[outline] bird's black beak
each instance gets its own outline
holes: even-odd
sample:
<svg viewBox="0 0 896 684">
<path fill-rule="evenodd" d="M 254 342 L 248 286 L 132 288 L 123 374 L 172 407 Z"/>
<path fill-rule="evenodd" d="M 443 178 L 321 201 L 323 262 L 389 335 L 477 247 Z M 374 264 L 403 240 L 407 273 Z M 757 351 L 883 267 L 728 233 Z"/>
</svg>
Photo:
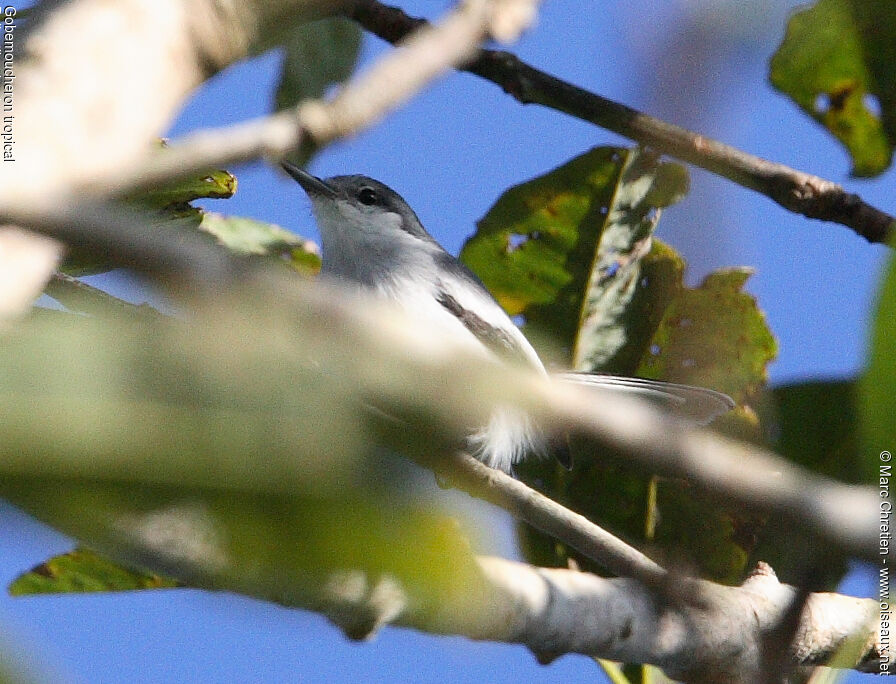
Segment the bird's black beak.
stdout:
<svg viewBox="0 0 896 684">
<path fill-rule="evenodd" d="M 324 181 L 319 178 L 308 173 L 299 167 L 287 161 L 281 161 L 281 166 L 292 178 L 296 180 L 309 196 L 316 196 L 335 197 L 337 194 L 336 190 Z"/>
</svg>

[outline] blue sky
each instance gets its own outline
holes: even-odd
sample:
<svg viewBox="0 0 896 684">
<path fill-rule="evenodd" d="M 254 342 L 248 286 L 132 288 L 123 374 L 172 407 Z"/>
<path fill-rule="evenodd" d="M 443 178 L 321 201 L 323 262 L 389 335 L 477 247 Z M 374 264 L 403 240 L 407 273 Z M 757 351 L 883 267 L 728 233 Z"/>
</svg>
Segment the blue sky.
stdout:
<svg viewBox="0 0 896 684">
<path fill-rule="evenodd" d="M 49 676 L 72 682 L 268 681 L 463 682 L 570 681 L 596 677 L 595 665 L 585 657 L 567 656 L 544 668 L 523 648 L 420 635 L 406 630 L 387 629 L 369 644 L 352 644 L 320 617 L 226 594 L 179 590 L 125 595 L 0 598 L 0 636 Z M 894 173 L 872 181 L 850 180 L 848 157 L 830 137 L 767 84 L 767 62 L 782 35 L 787 13 L 797 3 L 769 0 L 703 0 L 600 2 L 555 0 L 544 3 L 537 26 L 512 50 L 530 63 L 584 87 L 754 153 L 843 183 L 876 205 L 893 211 Z M 769 370 L 773 382 L 852 375 L 862 367 L 875 290 L 885 254 L 844 228 L 793 216 L 764 198 L 704 172 L 692 170 L 692 194 L 663 215 L 658 234 L 688 257 L 692 284 L 713 268 L 750 264 L 757 269 L 747 288 L 757 296 L 780 343 L 780 357 Z M 453 73 L 373 129 L 325 150 L 310 166 L 317 174 L 364 173 L 390 184 L 406 198 L 433 235 L 455 254 L 480 218 L 505 188 L 547 171 L 593 146 L 625 142 L 605 131 L 541 107 L 522 107 L 494 86 L 469 75 Z M 171 138 L 198 127 L 221 125 L 264 114 L 270 106 L 279 58 L 273 53 L 226 71 L 196 95 L 170 129 Z M 306 199 L 292 181 L 260 162 L 234 168 L 240 184 L 235 199 L 206 205 L 216 211 L 277 223 L 305 236 L 317 238 Z M 0 585 L 51 555 L 68 550 L 73 542 L 0 503 Z M 478 517 L 491 526 L 496 551 L 515 553 L 505 517 L 478 506 Z M 402 4 L 413 14 L 436 17 L 447 4 L 420 0 Z M 365 39 L 364 58 L 367 62 L 387 48 L 376 38 Z M 846 589 L 859 593 L 871 591 L 867 575 L 857 575 Z"/>
</svg>

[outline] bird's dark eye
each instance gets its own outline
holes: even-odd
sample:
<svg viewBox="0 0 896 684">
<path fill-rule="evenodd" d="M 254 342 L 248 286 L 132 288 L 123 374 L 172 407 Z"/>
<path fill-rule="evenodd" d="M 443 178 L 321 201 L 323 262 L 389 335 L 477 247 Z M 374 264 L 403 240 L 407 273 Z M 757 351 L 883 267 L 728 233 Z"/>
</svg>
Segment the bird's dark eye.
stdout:
<svg viewBox="0 0 896 684">
<path fill-rule="evenodd" d="M 372 205 L 378 202 L 378 196 L 375 190 L 369 187 L 360 188 L 358 195 L 358 200 L 365 205 Z"/>
</svg>

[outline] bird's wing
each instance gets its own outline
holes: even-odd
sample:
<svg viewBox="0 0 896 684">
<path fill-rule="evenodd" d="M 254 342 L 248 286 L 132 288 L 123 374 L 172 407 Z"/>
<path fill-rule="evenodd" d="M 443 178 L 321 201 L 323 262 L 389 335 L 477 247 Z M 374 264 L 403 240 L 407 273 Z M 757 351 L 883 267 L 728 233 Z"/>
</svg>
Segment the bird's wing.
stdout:
<svg viewBox="0 0 896 684">
<path fill-rule="evenodd" d="M 714 390 L 686 385 L 638 378 L 571 372 L 566 372 L 555 375 L 562 380 L 582 385 L 620 392 L 655 402 L 677 416 L 687 419 L 699 424 L 705 424 L 734 408 L 735 403 L 729 396 Z"/>
<path fill-rule="evenodd" d="M 469 332 L 494 354 L 506 361 L 537 369 L 543 372 L 544 368 L 537 354 L 520 330 L 513 322 L 478 277 L 448 253 L 441 250 L 432 256 L 441 274 L 435 285 L 435 296 L 440 305 L 459 320 Z"/>
<path fill-rule="evenodd" d="M 451 293 L 443 289 L 436 292 L 436 299 L 443 308 L 457 318 L 471 334 L 475 336 L 482 344 L 498 357 L 514 363 L 531 364 L 532 360 L 530 355 L 513 332 L 515 329 L 510 322 L 510 327 L 496 327 L 473 311 L 465 308 Z"/>
</svg>

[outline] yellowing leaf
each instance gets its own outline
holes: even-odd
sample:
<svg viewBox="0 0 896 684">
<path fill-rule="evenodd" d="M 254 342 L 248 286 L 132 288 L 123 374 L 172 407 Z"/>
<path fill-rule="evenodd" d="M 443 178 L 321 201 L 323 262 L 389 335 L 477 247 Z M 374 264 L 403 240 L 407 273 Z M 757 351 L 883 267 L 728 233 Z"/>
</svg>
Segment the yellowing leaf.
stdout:
<svg viewBox="0 0 896 684">
<path fill-rule="evenodd" d="M 56 556 L 24 573 L 14 580 L 9 589 L 9 593 L 15 596 L 46 593 L 71 593 L 121 591 L 145 589 L 166 588 L 179 586 L 176 581 L 154 574 L 126 569 L 103 557 L 87 549 L 77 549 L 68 553 Z"/>
<path fill-rule="evenodd" d="M 806 113 L 824 126 L 846 146 L 853 159 L 853 174 L 859 176 L 876 176 L 889 166 L 896 133 L 896 78 L 892 69 L 896 51 L 896 5 L 890 0 L 821 0 L 813 6 L 798 12 L 790 19 L 784 39 L 770 62 L 770 80 L 774 86 L 792 98 Z"/>
<path fill-rule="evenodd" d="M 211 212 L 203 212 L 199 229 L 214 236 L 231 251 L 240 254 L 265 256 L 285 258 L 296 270 L 305 274 L 312 275 L 320 270 L 320 256 L 316 244 L 300 237 L 276 225 L 241 217 L 225 216 Z"/>
<path fill-rule="evenodd" d="M 706 277 L 701 285 L 694 289 L 684 288 L 670 303 L 637 372 L 639 376 L 712 388 L 727 393 L 739 404 L 753 397 L 766 382 L 766 368 L 777 352 L 777 345 L 753 296 L 741 290 L 752 270 L 743 268 L 717 271 Z"/>
<path fill-rule="evenodd" d="M 477 233 L 465 245 L 460 256 L 511 314 L 523 314 L 526 333 L 542 354 L 567 367 L 592 368 L 613 357 L 642 326 L 642 320 L 631 314 L 630 302 L 641 295 L 640 258 L 650 250 L 649 237 L 659 217 L 659 206 L 677 200 L 687 189 L 686 172 L 676 165 L 660 164 L 654 154 L 637 149 L 595 148 L 545 175 L 507 190 L 477 226 Z"/>
</svg>

